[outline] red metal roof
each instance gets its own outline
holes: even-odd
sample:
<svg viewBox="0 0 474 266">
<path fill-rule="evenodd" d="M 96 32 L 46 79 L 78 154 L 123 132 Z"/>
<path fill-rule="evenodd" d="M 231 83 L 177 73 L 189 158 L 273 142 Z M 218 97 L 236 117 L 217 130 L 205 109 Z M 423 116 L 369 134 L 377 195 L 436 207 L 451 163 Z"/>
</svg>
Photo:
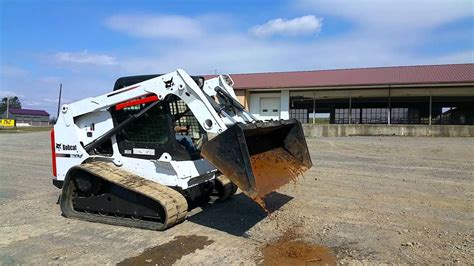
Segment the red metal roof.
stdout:
<svg viewBox="0 0 474 266">
<path fill-rule="evenodd" d="M 384 85 L 405 85 L 428 84 L 451 83 L 474 83 L 474 64 L 469 64 L 430 65 L 385 67 L 344 69 L 307 71 L 285 72 L 260 73 L 238 74 L 230 74 L 235 84 L 234 89 L 272 89 L 287 88 L 320 87 L 357 86 Z"/>
<path fill-rule="evenodd" d="M 12 114 L 23 115 L 27 115 L 44 116 L 49 116 L 49 113 L 45 112 L 47 111 L 42 110 L 24 109 L 10 108 L 9 111 Z"/>
</svg>

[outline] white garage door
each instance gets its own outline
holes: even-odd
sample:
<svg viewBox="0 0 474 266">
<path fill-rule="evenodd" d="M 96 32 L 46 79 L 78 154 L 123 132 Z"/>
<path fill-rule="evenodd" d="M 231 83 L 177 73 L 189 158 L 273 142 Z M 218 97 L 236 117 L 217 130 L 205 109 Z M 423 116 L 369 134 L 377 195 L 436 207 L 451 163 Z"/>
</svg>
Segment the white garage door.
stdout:
<svg viewBox="0 0 474 266">
<path fill-rule="evenodd" d="M 273 119 L 278 120 L 280 117 L 280 98 L 278 97 L 261 97 L 260 100 L 260 110 L 259 114 L 261 119 Z"/>
</svg>

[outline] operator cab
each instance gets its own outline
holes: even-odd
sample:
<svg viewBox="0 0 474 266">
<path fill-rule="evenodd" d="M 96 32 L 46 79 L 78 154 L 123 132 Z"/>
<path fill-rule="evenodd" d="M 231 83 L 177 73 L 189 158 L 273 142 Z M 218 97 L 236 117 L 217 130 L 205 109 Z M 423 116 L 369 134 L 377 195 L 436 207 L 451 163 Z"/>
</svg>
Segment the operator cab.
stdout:
<svg viewBox="0 0 474 266">
<path fill-rule="evenodd" d="M 207 140 L 207 134 L 186 104 L 177 95 L 168 95 L 167 97 L 121 130 L 116 135 L 118 147 L 122 156 L 146 159 L 158 159 L 165 152 L 170 154 L 173 160 L 177 161 L 192 160 L 200 159 L 200 146 L 202 142 Z M 131 106 L 118 110 L 112 107 L 111 112 L 114 121 L 114 125 L 118 125 L 130 116 L 139 112 L 143 109 L 152 104 L 151 102 L 142 104 Z M 160 76 L 161 75 L 144 75 L 140 76 L 121 77 L 117 80 L 114 87 L 114 91 L 140 82 Z M 192 77 L 202 90 L 204 83 L 204 77 Z M 174 130 L 180 128 L 180 133 Z"/>
</svg>

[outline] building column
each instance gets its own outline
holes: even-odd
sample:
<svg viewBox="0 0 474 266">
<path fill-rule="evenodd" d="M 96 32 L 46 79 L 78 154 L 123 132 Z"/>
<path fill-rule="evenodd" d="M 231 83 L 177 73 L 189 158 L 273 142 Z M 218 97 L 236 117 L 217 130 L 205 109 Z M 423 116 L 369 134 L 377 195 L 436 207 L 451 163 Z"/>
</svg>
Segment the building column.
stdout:
<svg viewBox="0 0 474 266">
<path fill-rule="evenodd" d="M 351 124 L 352 114 L 352 98 L 350 95 L 349 100 L 349 124 Z"/>
<path fill-rule="evenodd" d="M 316 97 L 314 92 L 313 95 L 313 116 L 312 123 L 315 124 L 315 109 L 316 105 L 315 103 Z"/>
<path fill-rule="evenodd" d="M 248 89 L 245 90 L 245 95 L 244 106 L 248 112 L 249 110 L 250 112 L 250 103 L 249 105 L 250 97 L 250 90 Z"/>
<path fill-rule="evenodd" d="M 290 103 L 289 90 L 282 90 L 280 96 L 280 110 L 280 119 L 289 119 L 289 105 Z"/>
<path fill-rule="evenodd" d="M 391 125 L 391 91 L 389 86 L 388 93 L 388 125 Z"/>
<path fill-rule="evenodd" d="M 430 94 L 429 99 L 429 125 L 432 125 L 432 97 Z"/>
</svg>

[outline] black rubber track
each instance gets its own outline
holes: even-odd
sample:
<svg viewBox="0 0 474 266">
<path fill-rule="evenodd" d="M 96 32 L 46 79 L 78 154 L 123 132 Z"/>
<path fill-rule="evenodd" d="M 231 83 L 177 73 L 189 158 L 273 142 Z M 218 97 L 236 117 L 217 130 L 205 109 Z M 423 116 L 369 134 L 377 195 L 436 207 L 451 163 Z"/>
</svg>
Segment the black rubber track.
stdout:
<svg viewBox="0 0 474 266">
<path fill-rule="evenodd" d="M 100 162 L 94 162 L 74 167 L 67 173 L 63 187 L 60 202 L 62 212 L 65 217 L 78 219 L 93 222 L 152 230 L 164 230 L 185 219 L 187 208 L 186 199 L 178 192 L 170 188 L 145 179 L 119 169 L 110 163 Z M 138 218 L 124 217 L 120 214 L 105 214 L 91 213 L 80 211 L 76 211 L 73 206 L 73 202 L 76 188 L 73 180 L 77 171 L 84 171 L 95 176 L 103 179 L 103 182 L 109 182 L 127 189 L 131 193 L 138 193 L 148 197 L 153 200 L 164 209 L 166 217 L 159 217 L 162 222 L 151 220 L 143 220 Z M 111 175 L 119 173 L 121 180 L 115 180 L 115 182 L 110 182 Z M 107 173 L 108 177 L 100 176 L 100 173 Z M 94 169 L 99 169 L 102 171 L 94 171 Z"/>
</svg>

